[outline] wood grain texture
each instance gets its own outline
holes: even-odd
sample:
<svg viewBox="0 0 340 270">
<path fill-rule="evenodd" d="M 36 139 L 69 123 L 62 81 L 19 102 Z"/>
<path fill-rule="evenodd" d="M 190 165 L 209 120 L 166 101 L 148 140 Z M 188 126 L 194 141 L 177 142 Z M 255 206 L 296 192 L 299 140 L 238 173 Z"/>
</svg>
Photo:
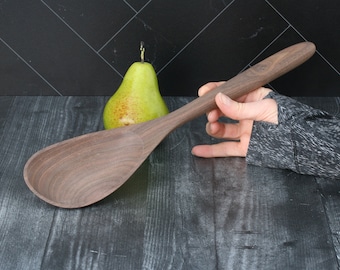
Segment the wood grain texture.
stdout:
<svg viewBox="0 0 340 270">
<path fill-rule="evenodd" d="M 0 124 L 3 128 L 1 132 L 0 148 L 3 157 L 0 161 L 0 264 L 2 269 L 63 269 L 67 270 L 80 269 L 174 269 L 178 270 L 197 269 L 338 269 L 340 218 L 339 183 L 325 179 L 303 176 L 287 171 L 248 166 L 242 158 L 201 159 L 193 157 L 190 152 L 193 145 L 200 143 L 213 143 L 218 142 L 205 134 L 205 116 L 184 125 L 169 135 L 155 150 L 130 179 L 122 187 L 102 201 L 86 208 L 70 210 L 53 207 L 34 196 L 25 185 L 22 175 L 22 169 L 29 156 L 37 150 L 58 141 L 102 128 L 100 114 L 107 97 L 13 97 Z M 302 99 L 304 102 L 336 113 L 340 111 L 339 98 L 320 99 L 316 98 Z M 193 98 L 169 98 L 165 99 L 171 111 L 186 104 Z"/>
<path fill-rule="evenodd" d="M 322 200 L 324 207 L 324 211 L 326 212 L 336 254 L 339 262 L 340 254 L 340 183 L 336 180 L 320 178 L 316 178 L 317 188 Z M 329 98 L 325 97 L 317 98 L 304 97 L 300 97 L 296 99 L 316 108 L 327 111 L 333 115 L 340 117 L 340 97 Z"/>
</svg>

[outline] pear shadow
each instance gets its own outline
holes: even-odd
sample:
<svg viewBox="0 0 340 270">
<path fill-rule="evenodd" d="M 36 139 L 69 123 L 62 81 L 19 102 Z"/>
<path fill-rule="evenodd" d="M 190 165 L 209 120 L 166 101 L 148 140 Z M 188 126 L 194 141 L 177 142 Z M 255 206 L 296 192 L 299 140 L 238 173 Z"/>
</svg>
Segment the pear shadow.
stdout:
<svg viewBox="0 0 340 270">
<path fill-rule="evenodd" d="M 146 199 L 148 184 L 149 166 L 150 164 L 147 158 L 138 169 L 134 173 L 124 184 L 111 194 L 102 200 L 95 204 L 96 206 L 111 205 L 116 205 L 118 201 L 123 201 L 132 203 L 140 201 Z"/>
</svg>

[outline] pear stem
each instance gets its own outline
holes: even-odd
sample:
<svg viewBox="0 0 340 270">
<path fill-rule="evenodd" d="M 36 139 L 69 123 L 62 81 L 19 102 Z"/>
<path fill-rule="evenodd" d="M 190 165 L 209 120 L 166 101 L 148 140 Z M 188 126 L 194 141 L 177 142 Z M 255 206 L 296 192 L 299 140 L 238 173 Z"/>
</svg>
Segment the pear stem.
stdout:
<svg viewBox="0 0 340 270">
<path fill-rule="evenodd" d="M 140 54 L 141 62 L 144 63 L 144 58 L 145 52 L 144 43 L 142 40 L 140 43 Z"/>
</svg>

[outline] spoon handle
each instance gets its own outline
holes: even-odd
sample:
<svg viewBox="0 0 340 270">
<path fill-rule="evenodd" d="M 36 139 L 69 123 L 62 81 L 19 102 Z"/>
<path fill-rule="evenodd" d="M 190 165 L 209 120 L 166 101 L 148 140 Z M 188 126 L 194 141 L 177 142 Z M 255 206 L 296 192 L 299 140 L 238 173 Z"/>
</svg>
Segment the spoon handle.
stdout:
<svg viewBox="0 0 340 270">
<path fill-rule="evenodd" d="M 220 86 L 171 113 L 169 116 L 175 124 L 175 128 L 195 118 L 200 116 L 209 111 L 216 108 L 215 97 L 217 93 L 222 92 L 233 99 L 240 97 L 270 82 L 300 65 L 311 57 L 314 53 L 316 49 L 314 44 L 310 42 L 303 42 L 291 46 L 280 51 L 267 58 L 237 75 Z"/>
</svg>

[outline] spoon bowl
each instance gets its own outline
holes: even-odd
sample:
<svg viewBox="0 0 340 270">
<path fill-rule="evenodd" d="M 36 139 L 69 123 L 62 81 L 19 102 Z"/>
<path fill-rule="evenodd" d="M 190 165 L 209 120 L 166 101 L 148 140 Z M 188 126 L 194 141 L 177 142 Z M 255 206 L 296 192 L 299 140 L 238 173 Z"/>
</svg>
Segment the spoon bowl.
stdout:
<svg viewBox="0 0 340 270">
<path fill-rule="evenodd" d="M 32 192 L 47 203 L 64 208 L 78 208 L 90 205 L 101 200 L 109 195 L 125 183 L 163 139 L 176 128 L 216 107 L 214 99 L 217 93 L 222 92 L 235 99 L 270 82 L 301 64 L 311 57 L 315 51 L 315 44 L 308 42 L 303 42 L 287 48 L 269 57 L 236 76 L 217 88 L 165 116 L 147 122 L 114 129 L 95 132 L 63 141 L 42 149 L 33 155 L 27 162 L 24 168 L 24 178 L 27 185 Z"/>
<path fill-rule="evenodd" d="M 138 134 L 131 132 L 127 129 L 122 128 L 106 132 L 100 132 L 92 133 L 61 142 L 46 148 L 42 152 L 38 152 L 32 156 L 25 172 L 25 179 L 29 179 L 32 181 L 26 181 L 29 188 L 42 199 L 51 204 L 61 207 L 71 208 L 86 206 L 89 202 L 96 201 L 99 195 L 105 197 L 109 195 L 126 181 L 126 177 L 130 177 L 134 172 L 136 162 L 141 164 L 145 159 L 143 142 Z M 110 136 L 112 132 L 115 136 Z"/>
</svg>

